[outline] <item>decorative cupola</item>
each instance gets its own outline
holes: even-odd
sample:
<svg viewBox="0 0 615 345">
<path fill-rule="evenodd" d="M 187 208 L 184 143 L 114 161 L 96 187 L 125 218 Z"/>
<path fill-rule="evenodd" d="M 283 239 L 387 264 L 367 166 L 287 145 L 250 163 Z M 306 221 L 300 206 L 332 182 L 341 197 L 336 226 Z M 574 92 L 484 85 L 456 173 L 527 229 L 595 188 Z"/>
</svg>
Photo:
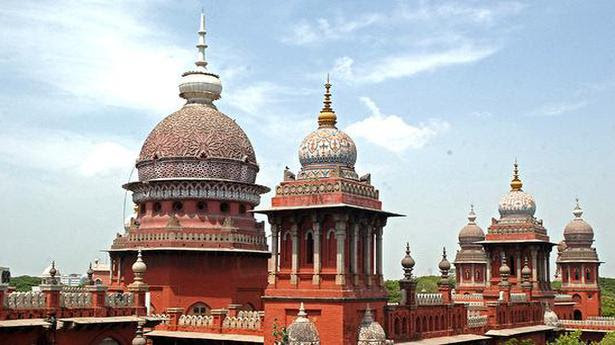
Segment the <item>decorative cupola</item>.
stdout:
<svg viewBox="0 0 615 345">
<path fill-rule="evenodd" d="M 518 162 L 515 159 L 512 182 L 510 183 L 511 191 L 504 195 L 500 201 L 498 210 L 502 218 L 533 218 L 536 210 L 536 205 L 532 196 L 522 190 L 523 184 L 519 176 Z"/>
<path fill-rule="evenodd" d="M 383 345 L 387 344 L 386 334 L 382 326 L 378 322 L 374 320 L 372 310 L 368 304 L 365 311 L 364 315 L 358 330 L 358 345 Z"/>
<path fill-rule="evenodd" d="M 405 305 L 416 305 L 416 287 L 417 283 L 413 276 L 412 272 L 415 265 L 415 261 L 410 254 L 409 242 L 406 243 L 405 256 L 401 259 L 401 264 L 404 274 L 403 278 L 399 281 L 402 298 L 400 304 Z"/>
<path fill-rule="evenodd" d="M 301 303 L 297 317 L 287 328 L 288 342 L 289 345 L 320 345 L 320 339 L 318 331 L 315 325 L 307 316 L 303 303 Z"/>
<path fill-rule="evenodd" d="M 323 107 L 318 116 L 318 128 L 306 136 L 299 148 L 299 159 L 302 167 L 297 177 L 299 179 L 308 179 L 334 177 L 342 177 L 356 180 L 360 179 L 354 169 L 357 157 L 357 151 L 356 146 L 351 138 L 345 133 L 336 127 L 337 119 L 336 113 L 331 106 L 331 86 L 328 75 L 325 85 L 325 92 L 324 96 Z"/>
<path fill-rule="evenodd" d="M 582 218 L 583 211 L 579 204 L 579 200 L 576 198 L 576 205 L 573 211 L 574 219 L 567 224 L 564 230 L 565 245 L 568 247 L 578 247 L 582 246 L 586 247 L 590 247 L 593 242 L 594 236 L 593 228 Z"/>
</svg>

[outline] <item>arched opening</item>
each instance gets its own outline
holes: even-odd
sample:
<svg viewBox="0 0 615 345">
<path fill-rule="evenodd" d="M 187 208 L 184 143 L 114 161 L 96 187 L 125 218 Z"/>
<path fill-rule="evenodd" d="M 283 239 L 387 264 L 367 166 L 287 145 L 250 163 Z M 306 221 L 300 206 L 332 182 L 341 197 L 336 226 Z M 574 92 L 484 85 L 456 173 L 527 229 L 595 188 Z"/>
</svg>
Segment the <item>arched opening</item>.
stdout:
<svg viewBox="0 0 615 345">
<path fill-rule="evenodd" d="M 306 263 L 309 264 L 313 264 L 314 245 L 314 241 L 312 233 L 311 232 L 307 234 L 306 243 Z"/>
<path fill-rule="evenodd" d="M 202 302 L 198 302 L 189 307 L 188 312 L 189 315 L 201 315 L 201 316 L 209 314 L 211 309 L 208 305 Z"/>
<path fill-rule="evenodd" d="M 586 281 L 591 281 L 591 273 L 589 269 L 586 269 L 585 273 L 585 277 Z"/>
<path fill-rule="evenodd" d="M 242 306 L 242 310 L 247 311 L 253 311 L 255 310 L 254 306 L 250 303 L 247 303 Z"/>
<path fill-rule="evenodd" d="M 579 310 L 574 310 L 573 317 L 574 320 L 582 320 L 582 312 Z"/>
<path fill-rule="evenodd" d="M 508 264 L 510 268 L 510 272 L 514 275 L 516 271 L 516 265 L 514 256 L 511 255 L 508 260 L 507 264 Z"/>
</svg>

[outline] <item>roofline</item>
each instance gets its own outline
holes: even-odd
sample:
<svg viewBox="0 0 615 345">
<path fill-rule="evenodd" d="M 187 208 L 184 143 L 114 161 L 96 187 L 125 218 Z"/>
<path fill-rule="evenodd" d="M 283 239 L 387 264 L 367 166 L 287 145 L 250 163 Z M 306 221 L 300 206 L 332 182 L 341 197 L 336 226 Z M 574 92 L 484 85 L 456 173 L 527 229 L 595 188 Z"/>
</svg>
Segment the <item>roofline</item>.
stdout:
<svg viewBox="0 0 615 345">
<path fill-rule="evenodd" d="M 252 210 L 249 212 L 264 214 L 276 213 L 278 212 L 315 209 L 342 208 L 348 208 L 361 210 L 371 212 L 383 214 L 389 217 L 405 217 L 405 215 L 372 208 L 355 205 L 347 204 L 329 204 L 315 205 L 297 206 L 293 206 L 275 207 L 267 209 Z"/>
<path fill-rule="evenodd" d="M 260 250 L 243 249 L 229 248 L 205 248 L 173 247 L 136 247 L 132 248 L 118 248 L 104 249 L 100 252 L 124 252 L 131 251 L 129 252 L 146 251 L 185 251 L 208 252 L 238 253 L 264 254 L 271 255 L 271 252 L 267 250 L 266 251 Z"/>
</svg>

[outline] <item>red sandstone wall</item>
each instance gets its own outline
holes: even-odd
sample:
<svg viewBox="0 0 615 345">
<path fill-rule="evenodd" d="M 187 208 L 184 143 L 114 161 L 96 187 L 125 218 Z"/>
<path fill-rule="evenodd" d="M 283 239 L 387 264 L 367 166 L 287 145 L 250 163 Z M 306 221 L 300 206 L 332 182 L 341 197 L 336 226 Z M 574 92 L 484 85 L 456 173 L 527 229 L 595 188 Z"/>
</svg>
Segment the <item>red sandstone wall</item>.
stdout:
<svg viewBox="0 0 615 345">
<path fill-rule="evenodd" d="M 108 324 L 103 327 L 99 325 L 91 328 L 61 329 L 54 334 L 46 333 L 42 327 L 25 328 L 18 331 L 12 331 L 0 329 L 0 345 L 33 345 L 31 344 L 43 345 L 50 344 L 54 337 L 56 345 L 97 345 L 104 339 L 108 337 L 113 339 L 121 345 L 130 345 L 136 331 L 136 323 L 131 324 Z"/>
<path fill-rule="evenodd" d="M 157 313 L 163 312 L 170 307 L 180 307 L 186 309 L 198 302 L 205 303 L 211 308 L 226 308 L 230 304 L 251 304 L 255 310 L 262 310 L 261 298 L 267 285 L 267 256 L 262 255 L 213 252 L 167 251 L 163 252 L 145 251 L 142 256 L 148 267 L 144 280 L 150 287 L 152 312 Z M 136 253 L 132 252 L 111 253 L 112 261 L 122 256 L 122 277 L 120 285 L 132 282 L 133 276 L 131 269 L 132 264 L 136 259 Z"/>
</svg>

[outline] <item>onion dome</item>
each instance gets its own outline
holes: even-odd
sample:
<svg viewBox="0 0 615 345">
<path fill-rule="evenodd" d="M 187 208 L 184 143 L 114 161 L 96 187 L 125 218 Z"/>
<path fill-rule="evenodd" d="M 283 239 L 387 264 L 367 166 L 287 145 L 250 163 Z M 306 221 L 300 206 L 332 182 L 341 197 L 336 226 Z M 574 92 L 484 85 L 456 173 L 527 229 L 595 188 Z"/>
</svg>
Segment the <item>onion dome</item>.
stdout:
<svg viewBox="0 0 615 345">
<path fill-rule="evenodd" d="M 471 204 L 471 209 L 468 215 L 468 224 L 463 227 L 460 231 L 458 236 L 459 242 L 462 248 L 467 245 L 472 244 L 479 241 L 483 241 L 485 238 L 485 233 L 475 222 L 477 217 Z"/>
<path fill-rule="evenodd" d="M 519 217 L 530 218 L 534 216 L 536 209 L 536 205 L 532 196 L 522 190 L 523 184 L 519 177 L 518 165 L 515 160 L 513 178 L 510 185 L 511 187 L 511 191 L 504 195 L 500 201 L 498 210 L 502 218 L 507 217 Z"/>
<path fill-rule="evenodd" d="M 406 248 L 405 255 L 401 261 L 401 265 L 403 269 L 404 273 L 404 279 L 410 279 L 412 278 L 412 274 L 413 268 L 415 265 L 415 260 L 411 257 L 410 253 L 409 244 L 407 241 L 406 246 Z"/>
<path fill-rule="evenodd" d="M 147 343 L 146 339 L 143 336 L 143 328 L 141 324 L 139 323 L 137 326 L 136 334 L 131 343 L 133 345 L 146 345 Z"/>
<path fill-rule="evenodd" d="M 522 281 L 521 286 L 522 284 L 522 287 L 527 289 L 531 289 L 532 285 L 530 278 L 532 271 L 529 266 L 528 259 L 526 256 L 524 260 L 524 265 L 521 271 Z"/>
<path fill-rule="evenodd" d="M 301 303 L 299 311 L 295 320 L 288 326 L 287 331 L 288 339 L 290 345 L 319 345 L 320 341 L 318 331 L 315 325 L 312 321 L 307 318 L 307 314 L 305 311 L 303 302 Z"/>
<path fill-rule="evenodd" d="M 438 266 L 441 272 L 447 272 L 447 274 L 451 267 L 451 266 L 450 262 L 447 260 L 446 249 L 444 246 L 443 249 L 442 260 L 440 261 Z"/>
<path fill-rule="evenodd" d="M 199 32 L 199 57 L 196 63 L 197 69 L 183 74 L 179 87 L 181 97 L 187 101 L 184 107 L 163 119 L 149 134 L 142 147 L 136 166 L 138 168 L 140 181 L 183 178 L 225 180 L 249 183 L 254 183 L 258 167 L 252 144 L 246 134 L 234 120 L 216 109 L 213 101 L 219 98 L 222 88 L 219 78 L 207 70 L 205 58 L 205 18 L 201 13 L 201 28 Z"/>
<path fill-rule="evenodd" d="M 508 279 L 510 275 L 511 271 L 509 266 L 507 264 L 505 255 L 502 255 L 502 263 L 499 269 L 500 277 L 501 277 L 500 286 L 508 286 L 509 284 Z"/>
<path fill-rule="evenodd" d="M 142 275 L 146 272 L 147 268 L 146 264 L 145 263 L 142 259 L 142 253 L 140 249 L 137 256 L 137 260 L 133 263 L 132 268 L 133 273 L 137 274 Z"/>
<path fill-rule="evenodd" d="M 336 127 L 337 118 L 335 113 L 331 106 L 331 96 L 330 89 L 331 85 L 327 76 L 327 81 L 325 85 L 326 91 L 324 95 L 324 105 L 318 117 L 319 128 L 307 135 L 300 145 L 298 154 L 302 168 L 297 179 L 332 177 L 336 176 L 357 179 L 359 178 L 354 169 L 357 157 L 357 151 L 356 146 L 351 138 L 345 133 Z"/>
<path fill-rule="evenodd" d="M 42 273 L 41 272 L 41 277 L 45 278 L 52 277 L 57 275 L 61 275 L 59 270 L 55 268 L 55 261 L 52 261 L 52 263 L 44 269 Z"/>
<path fill-rule="evenodd" d="M 573 211 L 575 218 L 565 226 L 564 235 L 566 242 L 579 241 L 591 243 L 593 241 L 594 235 L 592 227 L 586 222 L 582 218 L 583 211 L 580 207 L 577 198 L 577 204 Z"/>
<path fill-rule="evenodd" d="M 386 336 L 385 332 L 383 328 L 378 322 L 374 320 L 371 308 L 370 309 L 369 304 L 366 309 L 362 320 L 359 327 L 358 334 L 358 345 L 386 345 Z"/>
</svg>

